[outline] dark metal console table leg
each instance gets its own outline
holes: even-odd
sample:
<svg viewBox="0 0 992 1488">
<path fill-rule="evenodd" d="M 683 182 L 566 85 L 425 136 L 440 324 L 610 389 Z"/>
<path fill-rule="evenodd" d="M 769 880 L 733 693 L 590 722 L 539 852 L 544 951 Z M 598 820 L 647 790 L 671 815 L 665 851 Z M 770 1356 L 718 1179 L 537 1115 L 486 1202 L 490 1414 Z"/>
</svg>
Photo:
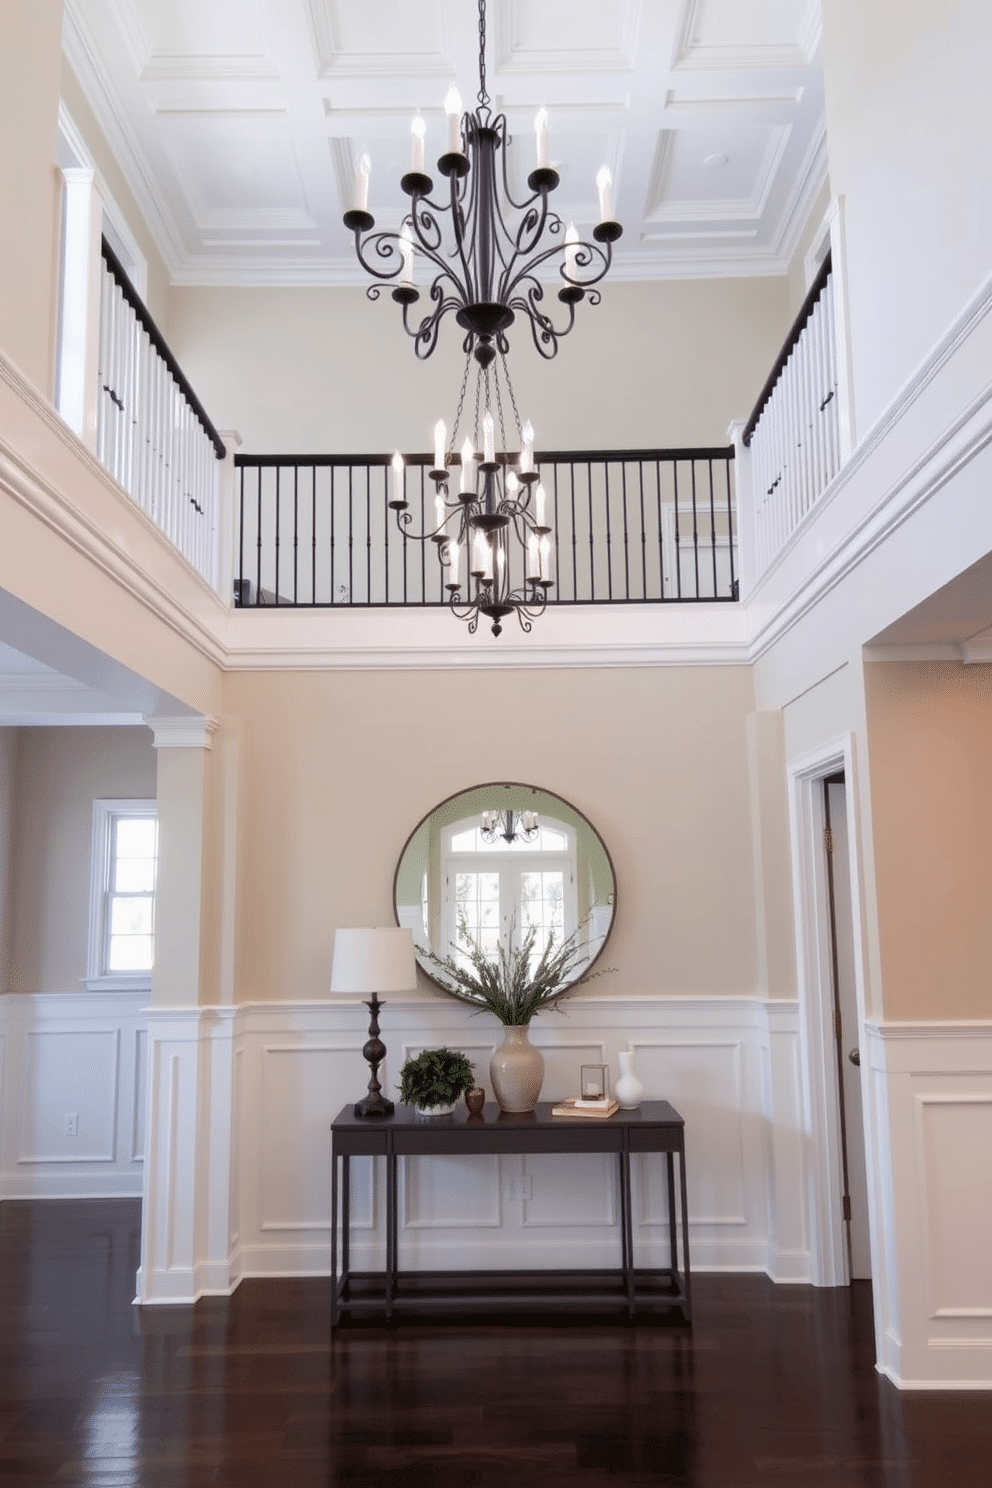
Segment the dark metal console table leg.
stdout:
<svg viewBox="0 0 992 1488">
<path fill-rule="evenodd" d="M 628 1148 L 625 1144 L 619 1155 L 621 1199 L 621 1225 L 622 1237 L 621 1241 L 622 1261 L 629 1316 L 633 1318 L 635 1310 L 635 1283 L 633 1245 L 631 1203 L 631 1181 L 630 1156 Z"/>
<path fill-rule="evenodd" d="M 333 1149 L 332 1144 L 331 1183 L 331 1300 L 330 1323 L 332 1329 L 336 1326 L 338 1319 L 337 1235 L 338 1225 L 338 1155 Z"/>
<path fill-rule="evenodd" d="M 397 1267 L 397 1156 L 391 1145 L 386 1156 L 386 1182 L 387 1186 L 386 1207 L 386 1256 L 385 1279 L 385 1316 L 387 1320 L 391 1317 Z"/>
<path fill-rule="evenodd" d="M 691 1304 L 689 1237 L 685 1151 L 683 1146 L 679 1152 L 683 1239 L 683 1269 L 685 1300 L 684 1315 L 686 1322 L 690 1322 L 692 1313 Z"/>
</svg>

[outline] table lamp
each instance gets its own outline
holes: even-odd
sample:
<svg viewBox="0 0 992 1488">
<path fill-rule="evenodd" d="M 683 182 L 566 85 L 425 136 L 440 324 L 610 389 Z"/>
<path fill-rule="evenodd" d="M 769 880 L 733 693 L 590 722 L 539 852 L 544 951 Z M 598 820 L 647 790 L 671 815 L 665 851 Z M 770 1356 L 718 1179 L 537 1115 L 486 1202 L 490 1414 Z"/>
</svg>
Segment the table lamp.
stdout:
<svg viewBox="0 0 992 1488">
<path fill-rule="evenodd" d="M 330 987 L 332 995 L 360 995 L 370 1010 L 369 1035 L 362 1052 L 371 1069 L 367 1095 L 354 1106 L 355 1117 L 384 1117 L 394 1114 L 394 1103 L 383 1096 L 377 1073 L 387 1050 L 379 1037 L 378 1013 L 384 1002 L 380 1001 L 379 994 L 412 991 L 416 985 L 416 967 L 411 930 L 402 928 L 342 928 L 335 931 Z"/>
</svg>

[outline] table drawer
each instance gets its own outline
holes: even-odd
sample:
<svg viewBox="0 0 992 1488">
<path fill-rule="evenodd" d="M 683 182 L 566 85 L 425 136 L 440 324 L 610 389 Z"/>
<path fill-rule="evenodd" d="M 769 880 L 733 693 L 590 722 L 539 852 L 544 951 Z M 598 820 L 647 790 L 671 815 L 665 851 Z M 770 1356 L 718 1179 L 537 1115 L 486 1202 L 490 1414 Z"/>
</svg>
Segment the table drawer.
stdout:
<svg viewBox="0 0 992 1488">
<path fill-rule="evenodd" d="M 433 1130 L 427 1127 L 422 1130 L 395 1130 L 393 1138 L 393 1151 L 399 1155 L 438 1155 L 619 1152 L 622 1148 L 622 1129 L 618 1127 L 594 1127 L 576 1122 L 575 1126 L 567 1125 L 553 1127 L 537 1126 L 531 1129 L 517 1125 L 501 1129 L 498 1125 L 472 1128 L 455 1127 Z"/>
<path fill-rule="evenodd" d="M 683 1127 L 679 1126 L 666 1125 L 653 1127 L 631 1127 L 629 1131 L 629 1151 L 634 1152 L 671 1152 L 682 1151 L 684 1143 Z"/>
<path fill-rule="evenodd" d="M 388 1151 L 388 1132 L 381 1128 L 352 1130 L 332 1130 L 332 1156 L 384 1156 Z"/>
</svg>

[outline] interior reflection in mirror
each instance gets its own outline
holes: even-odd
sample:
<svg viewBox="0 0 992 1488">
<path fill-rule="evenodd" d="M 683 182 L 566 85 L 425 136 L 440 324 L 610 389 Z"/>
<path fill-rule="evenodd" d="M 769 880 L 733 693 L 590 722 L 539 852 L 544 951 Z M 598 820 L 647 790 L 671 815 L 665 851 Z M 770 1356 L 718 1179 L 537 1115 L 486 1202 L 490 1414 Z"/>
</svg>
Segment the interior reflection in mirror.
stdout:
<svg viewBox="0 0 992 1488">
<path fill-rule="evenodd" d="M 612 864 L 604 843 L 585 816 L 556 794 L 524 783 L 498 783 L 472 787 L 441 802 L 413 830 L 401 854 L 394 879 L 394 904 L 397 924 L 412 930 L 415 946 L 458 957 L 458 928 L 461 923 L 487 954 L 494 954 L 499 946 L 518 946 L 530 926 L 536 926 L 535 949 L 538 955 L 553 932 L 556 945 L 577 931 L 586 952 L 575 965 L 573 981 L 585 974 L 604 948 L 615 914 L 616 886 Z M 435 984 L 429 960 L 419 955 L 420 967 Z"/>
</svg>

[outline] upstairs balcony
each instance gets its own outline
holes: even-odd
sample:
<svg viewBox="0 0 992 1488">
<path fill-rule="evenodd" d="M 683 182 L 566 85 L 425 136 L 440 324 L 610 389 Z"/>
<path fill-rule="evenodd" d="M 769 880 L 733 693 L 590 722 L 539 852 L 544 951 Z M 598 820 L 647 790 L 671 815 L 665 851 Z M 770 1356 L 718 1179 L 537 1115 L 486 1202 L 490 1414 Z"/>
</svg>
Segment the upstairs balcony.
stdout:
<svg viewBox="0 0 992 1488">
<path fill-rule="evenodd" d="M 228 451 L 110 246 L 104 241 L 97 366 L 95 453 L 106 469 L 223 603 L 238 611 L 266 609 L 361 611 L 396 608 L 441 610 L 452 601 L 439 542 L 415 540 L 435 527 L 429 455 L 414 453 L 405 456 L 403 514 L 390 509 L 392 471 L 388 454 L 324 455 L 238 454 Z M 733 429 L 733 443 L 717 448 L 536 451 L 535 458 L 546 495 L 551 548 L 543 593 L 548 608 L 734 605 L 748 597 L 812 513 L 841 468 L 844 451 L 832 268 L 828 252 L 748 421 Z M 456 604 L 485 581 L 469 576 L 456 597 Z"/>
</svg>

